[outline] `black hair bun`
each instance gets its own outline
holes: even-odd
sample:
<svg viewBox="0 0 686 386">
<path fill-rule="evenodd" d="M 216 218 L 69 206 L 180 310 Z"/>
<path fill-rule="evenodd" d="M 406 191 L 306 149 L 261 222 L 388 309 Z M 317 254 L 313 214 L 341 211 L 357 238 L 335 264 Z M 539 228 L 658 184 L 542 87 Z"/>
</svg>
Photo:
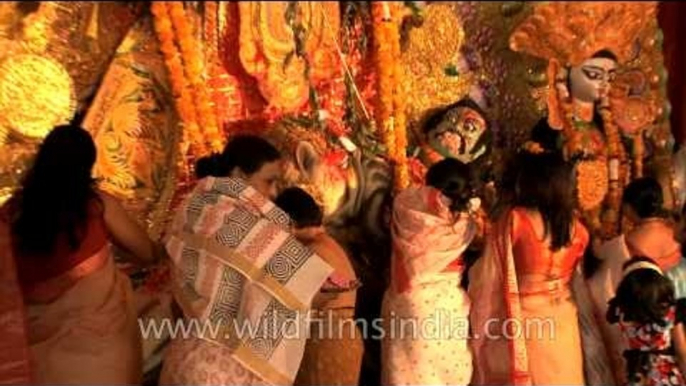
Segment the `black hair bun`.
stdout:
<svg viewBox="0 0 686 386">
<path fill-rule="evenodd" d="M 461 212 L 467 210 L 470 198 L 472 197 L 474 191 L 473 186 L 473 172 L 469 166 L 453 158 L 447 158 L 431 166 L 427 172 L 426 179 L 426 184 L 440 190 L 442 194 L 451 200 L 451 204 L 450 209 L 455 212 Z"/>
<path fill-rule="evenodd" d="M 195 170 L 196 177 L 200 179 L 210 176 L 215 176 L 222 175 L 223 163 L 221 154 L 217 153 L 213 153 L 213 154 L 203 157 L 197 160 Z"/>
</svg>

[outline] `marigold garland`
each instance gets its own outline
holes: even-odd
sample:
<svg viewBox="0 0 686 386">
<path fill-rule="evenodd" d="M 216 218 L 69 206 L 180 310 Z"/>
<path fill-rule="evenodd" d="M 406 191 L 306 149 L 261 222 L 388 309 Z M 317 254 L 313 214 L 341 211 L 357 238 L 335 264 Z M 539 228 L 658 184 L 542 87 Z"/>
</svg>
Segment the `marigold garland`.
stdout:
<svg viewBox="0 0 686 386">
<path fill-rule="evenodd" d="M 174 41 L 174 34 L 173 27 L 166 2 L 153 2 L 151 8 L 154 18 L 154 24 L 158 39 L 160 43 L 160 49 L 164 56 L 166 66 L 168 70 L 177 111 L 183 123 L 182 138 L 180 142 L 180 155 L 179 166 L 185 166 L 185 157 L 191 149 L 195 152 L 202 152 L 201 146 L 203 142 L 198 140 L 203 137 L 201 137 L 192 98 L 188 90 L 188 83 L 185 77 L 183 66 L 178 48 Z"/>
<path fill-rule="evenodd" d="M 210 98 L 206 88 L 206 83 L 203 76 L 204 72 L 203 58 L 200 46 L 196 40 L 184 9 L 182 2 L 169 2 L 169 10 L 173 25 L 176 31 L 187 76 L 192 89 L 194 99 L 198 113 L 198 119 L 201 129 L 204 133 L 203 138 L 207 147 L 202 156 L 210 151 L 219 152 L 223 150 L 223 140 L 218 127 L 218 123 L 215 111 L 212 107 Z"/>
<path fill-rule="evenodd" d="M 392 45 L 388 41 L 392 39 L 393 31 L 393 23 L 385 18 L 384 2 L 374 2 L 372 5 L 373 27 L 375 55 L 375 65 L 377 72 L 377 91 L 376 116 L 377 126 L 381 131 L 384 145 L 387 147 L 387 153 L 391 159 L 395 159 L 395 140 L 392 128 L 394 80 Z"/>
<path fill-rule="evenodd" d="M 402 68 L 400 64 L 400 44 L 399 21 L 403 4 L 396 2 L 373 2 L 372 9 L 375 57 L 375 66 L 377 73 L 377 96 L 376 117 L 377 125 L 382 131 L 383 142 L 386 147 L 389 158 L 395 162 L 395 173 L 396 189 L 403 189 L 409 185 L 409 178 L 408 163 L 406 153 L 407 144 L 406 129 L 405 106 L 403 98 L 407 96 L 402 92 L 403 78 Z"/>
<path fill-rule="evenodd" d="M 218 1 L 208 1 L 204 3 L 204 24 L 203 28 L 205 51 L 205 57 L 208 64 L 212 66 L 217 64 L 219 60 L 218 51 L 219 42 L 218 33 Z"/>
</svg>

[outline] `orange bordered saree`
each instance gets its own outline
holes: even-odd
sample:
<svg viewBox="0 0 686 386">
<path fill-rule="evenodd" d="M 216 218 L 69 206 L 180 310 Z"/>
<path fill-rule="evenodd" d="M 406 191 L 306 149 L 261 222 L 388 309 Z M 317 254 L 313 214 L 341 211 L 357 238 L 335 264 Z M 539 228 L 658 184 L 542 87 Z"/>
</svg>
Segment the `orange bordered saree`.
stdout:
<svg viewBox="0 0 686 386">
<path fill-rule="evenodd" d="M 588 241 L 588 235 L 578 223 L 571 246 L 548 257 L 546 244 L 526 241 L 529 253 L 540 257 L 522 256 L 521 239 L 523 233 L 528 231 L 524 214 L 515 208 L 494 225 L 483 255 L 471 269 L 469 293 L 472 304 L 470 323 L 472 327 L 472 348 L 475 359 L 472 385 L 533 385 L 558 384 L 613 385 L 614 381 L 586 285 L 581 276 L 578 262 Z M 549 321 L 554 329 L 549 335 L 535 336 L 525 326 L 532 325 L 531 321 Z M 524 271 L 554 266 L 556 262 L 565 266 L 543 279 L 531 279 L 537 275 L 527 275 Z"/>
</svg>

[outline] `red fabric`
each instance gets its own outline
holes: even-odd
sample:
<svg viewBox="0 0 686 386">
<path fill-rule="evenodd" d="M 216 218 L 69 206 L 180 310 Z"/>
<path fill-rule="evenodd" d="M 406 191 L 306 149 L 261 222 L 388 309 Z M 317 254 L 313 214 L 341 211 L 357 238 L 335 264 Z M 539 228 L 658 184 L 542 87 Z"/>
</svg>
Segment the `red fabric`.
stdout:
<svg viewBox="0 0 686 386">
<path fill-rule="evenodd" d="M 108 236 L 103 216 L 103 210 L 100 203 L 93 201 L 89 209 L 90 218 L 81 245 L 77 251 L 72 251 L 65 237 L 59 237 L 56 244 L 54 253 L 49 256 L 19 256 L 13 245 L 14 254 L 16 258 L 17 271 L 20 284 L 25 293 L 31 292 L 32 288 L 40 283 L 60 275 L 72 269 L 100 251 L 108 243 Z M 0 210 L 2 218 L 8 220 L 12 211 L 11 202 Z"/>
<path fill-rule="evenodd" d="M 664 1 L 659 3 L 658 10 L 658 21 L 664 35 L 663 49 L 665 64 L 669 77 L 667 86 L 669 99 L 672 107 L 671 112 L 671 122 L 672 132 L 678 145 L 685 142 L 686 138 L 686 23 L 686 2 L 674 1 Z"/>
<path fill-rule="evenodd" d="M 464 258 L 463 260 L 461 256 L 455 260 L 448 265 L 444 270 L 444 272 L 457 272 L 461 273 L 464 271 L 465 265 Z"/>
<path fill-rule="evenodd" d="M 11 253 L 8 227 L 0 221 L 0 385 L 11 384 L 31 384 L 30 374 L 30 357 L 27 333 L 27 326 L 22 294 L 17 275 L 14 259 Z"/>
<path fill-rule="evenodd" d="M 536 233 L 530 218 L 523 210 L 516 209 L 512 212 L 520 225 L 513 236 L 513 253 L 517 262 L 517 271 L 519 275 L 530 275 L 537 274 L 564 278 L 566 283 L 570 281 L 574 271 L 588 243 L 589 237 L 587 231 L 576 221 L 574 227 L 574 238 L 564 254 L 551 255 L 557 253 L 544 246 Z"/>
</svg>

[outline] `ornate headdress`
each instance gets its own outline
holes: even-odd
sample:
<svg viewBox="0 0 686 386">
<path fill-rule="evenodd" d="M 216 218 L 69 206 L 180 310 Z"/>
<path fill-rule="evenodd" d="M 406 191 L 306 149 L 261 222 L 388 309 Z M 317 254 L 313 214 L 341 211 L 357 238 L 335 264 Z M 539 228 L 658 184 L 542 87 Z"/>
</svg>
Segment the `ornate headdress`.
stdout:
<svg viewBox="0 0 686 386">
<path fill-rule="evenodd" d="M 635 42 L 641 30 L 651 19 L 655 17 L 657 2 L 550 2 L 535 6 L 534 13 L 515 29 L 510 38 L 510 48 L 517 52 L 524 52 L 543 59 L 556 60 L 562 65 L 571 66 L 578 65 L 599 51 L 606 49 L 616 55 L 620 64 L 629 61 L 635 54 Z"/>
<path fill-rule="evenodd" d="M 547 74 L 549 90 L 547 98 L 549 122 L 552 128 L 561 129 L 563 125 L 559 104 L 557 84 L 564 84 L 566 79 L 560 66 L 575 66 L 580 64 L 602 50 L 608 50 L 616 56 L 619 63 L 630 61 L 636 54 L 636 43 L 641 31 L 655 16 L 657 2 L 550 2 L 535 6 L 534 13 L 515 29 L 510 37 L 510 48 L 517 52 L 524 52 L 536 57 L 548 60 Z"/>
</svg>

